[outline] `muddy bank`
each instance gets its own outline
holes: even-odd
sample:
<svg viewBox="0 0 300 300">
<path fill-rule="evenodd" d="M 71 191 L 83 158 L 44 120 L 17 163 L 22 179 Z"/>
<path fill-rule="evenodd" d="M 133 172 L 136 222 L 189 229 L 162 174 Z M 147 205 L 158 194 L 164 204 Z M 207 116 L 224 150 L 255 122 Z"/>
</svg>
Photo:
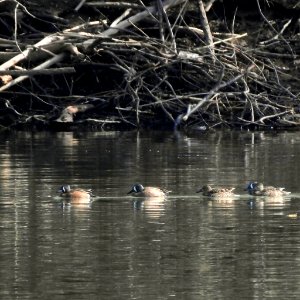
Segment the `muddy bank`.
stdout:
<svg viewBox="0 0 300 300">
<path fill-rule="evenodd" d="M 299 102 L 300 26 L 299 16 L 300 8 L 297 1 L 252 1 L 246 4 L 241 1 L 174 1 L 133 1 L 129 2 L 115 1 L 83 1 L 75 3 L 70 1 L 30 1 L 1 3 L 0 76 L 2 80 L 0 99 L 0 125 L 4 128 L 70 130 L 84 129 L 91 130 L 143 128 L 243 128 L 258 129 L 281 128 L 298 128 L 300 124 Z"/>
</svg>

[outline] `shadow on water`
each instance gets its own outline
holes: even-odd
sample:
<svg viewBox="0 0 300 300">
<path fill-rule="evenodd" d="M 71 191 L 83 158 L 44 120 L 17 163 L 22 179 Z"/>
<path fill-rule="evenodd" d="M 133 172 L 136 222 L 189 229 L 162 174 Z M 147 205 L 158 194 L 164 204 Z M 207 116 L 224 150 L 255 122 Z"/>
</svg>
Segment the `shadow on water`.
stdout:
<svg viewBox="0 0 300 300">
<path fill-rule="evenodd" d="M 300 210 L 299 170 L 300 136 L 295 132 L 271 133 L 261 132 L 215 132 L 186 134 L 169 132 L 162 132 L 28 133 L 8 133 L 0 135 L 0 226 L 1 230 L 0 293 L 1 299 L 180 299 L 275 299 L 298 298 L 300 294 L 298 283 L 300 276 L 298 255 L 300 247 L 300 219 L 296 213 Z M 92 188 L 96 196 L 92 203 L 80 205 L 62 205 L 57 190 L 63 184 L 87 189 Z M 253 197 L 245 193 L 244 188 L 249 180 L 257 180 L 267 185 L 282 186 L 293 193 L 285 198 Z M 129 197 L 126 193 L 136 181 L 146 185 L 163 187 L 173 191 L 167 199 L 154 198 L 144 199 Z M 234 187 L 237 195 L 231 199 L 210 199 L 195 192 L 206 183 L 215 186 Z"/>
</svg>

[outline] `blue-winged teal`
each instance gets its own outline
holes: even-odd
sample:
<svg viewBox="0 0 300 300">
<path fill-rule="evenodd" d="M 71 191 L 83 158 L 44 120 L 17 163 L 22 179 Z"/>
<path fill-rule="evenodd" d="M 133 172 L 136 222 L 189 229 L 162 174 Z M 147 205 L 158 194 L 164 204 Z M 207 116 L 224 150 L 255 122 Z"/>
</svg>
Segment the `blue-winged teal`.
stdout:
<svg viewBox="0 0 300 300">
<path fill-rule="evenodd" d="M 148 198 L 155 197 L 164 197 L 171 191 L 164 190 L 160 188 L 156 187 L 145 187 L 141 184 L 137 183 L 138 184 L 134 184 L 128 194 L 131 194 L 137 197 L 150 197 Z"/>
<path fill-rule="evenodd" d="M 78 188 L 74 189 L 71 189 L 70 185 L 63 185 L 59 190 L 61 196 L 70 201 L 73 203 L 86 203 L 90 202 L 92 196 L 92 190 L 86 190 Z"/>
<path fill-rule="evenodd" d="M 265 186 L 261 183 L 255 182 L 249 182 L 246 189 L 245 189 L 250 195 L 259 196 L 267 196 L 271 197 L 282 196 L 290 194 L 290 192 L 284 190 L 284 188 L 279 188 L 271 186 Z"/>
<path fill-rule="evenodd" d="M 234 196 L 233 190 L 236 188 L 213 188 L 209 185 L 204 185 L 202 188 L 197 191 L 197 193 L 203 192 L 201 193 L 205 196 L 214 197 L 230 197 Z"/>
</svg>

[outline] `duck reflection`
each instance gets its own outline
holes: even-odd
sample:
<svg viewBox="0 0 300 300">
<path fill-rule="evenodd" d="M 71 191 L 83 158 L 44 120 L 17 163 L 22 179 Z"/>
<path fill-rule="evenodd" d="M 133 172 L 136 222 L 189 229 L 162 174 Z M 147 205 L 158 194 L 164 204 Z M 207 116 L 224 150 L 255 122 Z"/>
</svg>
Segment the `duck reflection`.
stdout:
<svg viewBox="0 0 300 300">
<path fill-rule="evenodd" d="M 132 202 L 132 203 L 134 210 L 138 211 L 142 211 L 146 214 L 152 218 L 158 218 L 164 214 L 165 212 L 165 197 L 147 197 L 143 199 L 137 199 Z"/>
<path fill-rule="evenodd" d="M 212 187 L 209 185 L 205 185 L 200 189 L 195 192 L 198 193 L 202 193 L 203 196 L 208 197 L 212 201 L 209 201 L 209 206 L 220 207 L 227 207 L 227 208 L 235 206 L 234 202 L 237 195 L 234 194 L 233 191 L 236 188 L 228 188 Z"/>
<path fill-rule="evenodd" d="M 212 207 L 213 207 L 231 208 L 235 206 L 235 203 L 236 199 L 234 195 L 230 196 L 226 196 L 226 197 L 219 196 L 215 196 L 209 200 L 208 205 Z"/>
<path fill-rule="evenodd" d="M 71 202 L 70 199 L 62 199 L 60 203 L 60 207 L 61 206 L 63 210 L 68 211 L 72 209 L 72 210 L 77 209 L 82 210 L 91 209 L 92 206 L 92 202 L 84 202 L 74 200 L 74 198 Z"/>
<path fill-rule="evenodd" d="M 258 208 L 259 209 L 269 208 L 273 207 L 273 208 L 277 207 L 279 208 L 285 206 L 286 206 L 289 201 L 289 198 L 283 196 L 269 197 L 271 196 L 266 196 L 264 197 L 260 197 L 259 199 L 256 197 L 250 198 L 247 203 L 250 209 Z"/>
<path fill-rule="evenodd" d="M 57 138 L 63 146 L 71 147 L 74 146 L 78 146 L 79 142 L 79 140 L 78 139 L 74 137 L 74 132 L 61 132 L 57 133 Z"/>
<path fill-rule="evenodd" d="M 281 196 L 272 197 L 268 196 L 270 197 L 264 197 L 263 202 L 263 206 L 267 207 L 268 206 L 285 206 L 288 201 L 289 200 L 285 197 Z"/>
</svg>

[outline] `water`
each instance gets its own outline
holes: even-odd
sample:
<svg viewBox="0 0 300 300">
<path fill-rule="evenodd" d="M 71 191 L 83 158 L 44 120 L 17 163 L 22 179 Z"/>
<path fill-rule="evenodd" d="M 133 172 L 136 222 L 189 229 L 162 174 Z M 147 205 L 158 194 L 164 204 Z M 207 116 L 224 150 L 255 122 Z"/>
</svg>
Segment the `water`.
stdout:
<svg viewBox="0 0 300 300">
<path fill-rule="evenodd" d="M 170 133 L 105 132 L 101 133 L 13 133 L 0 135 L 0 299 L 299 299 L 300 260 L 298 255 L 300 248 L 300 218 L 288 216 L 300 210 L 299 166 L 300 138 L 298 132 L 268 133 L 233 132 L 197 133 L 189 135 Z M 91 205 L 62 206 L 56 190 L 65 183 L 82 188 L 92 188 L 97 197 Z M 292 192 L 290 197 L 283 199 L 253 199 L 243 191 L 248 180 L 256 179 L 265 183 L 284 187 Z M 173 191 L 167 200 L 154 199 L 142 201 L 128 196 L 131 185 L 136 182 L 165 187 Z M 235 186 L 238 196 L 228 200 L 210 200 L 194 192 L 205 183 L 223 186 Z"/>
</svg>

